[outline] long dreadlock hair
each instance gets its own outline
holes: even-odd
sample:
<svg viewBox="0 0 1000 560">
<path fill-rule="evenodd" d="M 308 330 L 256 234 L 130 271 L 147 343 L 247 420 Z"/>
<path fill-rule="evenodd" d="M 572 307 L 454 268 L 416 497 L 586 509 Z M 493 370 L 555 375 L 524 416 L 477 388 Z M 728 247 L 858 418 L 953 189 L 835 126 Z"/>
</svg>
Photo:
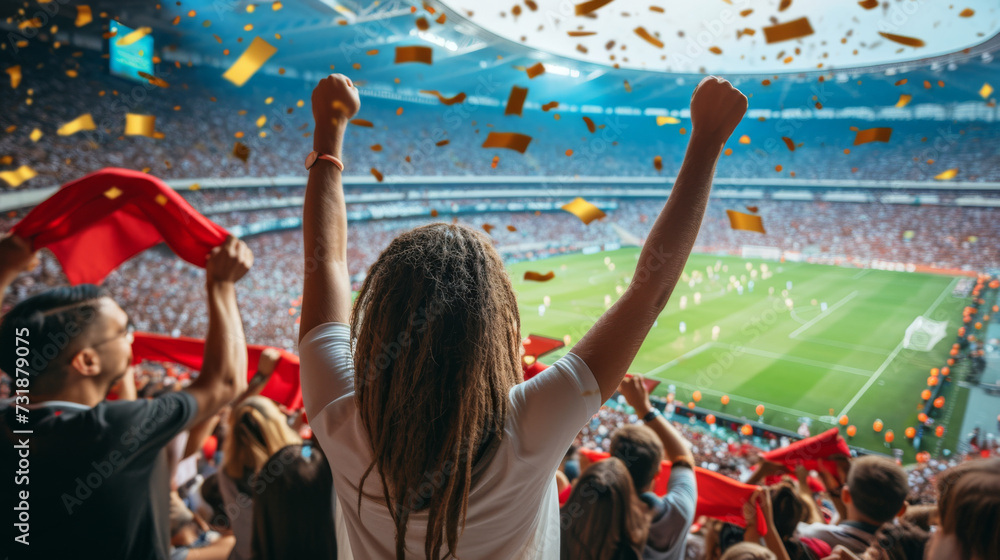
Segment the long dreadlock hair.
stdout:
<svg viewBox="0 0 1000 560">
<path fill-rule="evenodd" d="M 465 523 L 469 492 L 480 469 L 488 465 L 502 436 L 508 409 L 508 391 L 523 378 L 519 363 L 520 327 L 518 308 L 510 280 L 488 236 L 467 227 L 435 223 L 401 234 L 385 249 L 369 271 L 359 293 L 351 318 L 352 337 L 356 340 L 355 361 L 356 403 L 373 451 L 373 460 L 360 481 L 360 488 L 375 467 L 382 484 L 384 498 L 396 527 L 396 557 L 404 558 L 407 523 L 412 514 L 427 510 L 427 525 L 424 552 L 428 558 L 439 558 L 444 543 L 452 556 L 457 555 L 457 541 Z M 429 483 L 425 473 L 433 473 Z"/>
</svg>

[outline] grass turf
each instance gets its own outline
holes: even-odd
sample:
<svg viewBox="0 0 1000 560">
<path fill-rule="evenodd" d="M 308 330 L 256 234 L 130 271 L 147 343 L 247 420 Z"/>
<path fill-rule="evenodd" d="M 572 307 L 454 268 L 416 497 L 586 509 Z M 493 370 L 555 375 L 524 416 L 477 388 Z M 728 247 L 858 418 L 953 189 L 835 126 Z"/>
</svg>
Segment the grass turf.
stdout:
<svg viewBox="0 0 1000 560">
<path fill-rule="evenodd" d="M 952 277 L 702 255 L 692 255 L 684 270 L 689 280 L 697 270 L 704 278 L 693 286 L 681 281 L 629 370 L 662 381 L 656 392 L 663 397 L 673 383 L 678 401 L 690 402 L 695 389 L 703 394 L 698 406 L 757 421 L 756 405 L 766 405 L 762 423 L 795 431 L 806 418 L 814 434 L 836 425 L 836 418 L 845 412 L 858 433 L 849 443 L 883 453 L 892 453 L 883 440 L 886 430 L 895 432 L 893 447 L 903 450 L 905 460 L 912 461 L 916 451 L 904 435 L 905 427 L 916 426 L 920 396 L 931 368 L 944 366 L 967 299 L 951 296 L 957 279 Z M 633 274 L 640 250 L 629 248 L 588 255 L 577 254 L 514 264 L 509 267 L 519 299 L 523 335 L 536 334 L 555 338 L 572 337 L 570 346 L 542 359 L 549 364 L 568 351 L 627 285 L 626 279 Z M 948 335 L 929 352 L 912 351 L 901 346 L 907 327 L 919 316 L 948 321 Z M 555 272 L 555 279 L 542 283 L 522 280 L 525 271 Z M 946 406 L 938 415 L 963 400 L 956 385 L 945 388 Z M 754 282 L 753 292 L 727 289 L 731 276 Z M 933 433 L 925 434 L 923 449 L 941 447 Z M 885 423 L 885 431 L 876 434 L 871 426 L 877 418 Z M 547 295 L 551 302 L 541 317 L 538 310 Z M 961 411 L 955 410 L 954 426 L 961 425 Z M 732 399 L 726 407 L 719 402 L 723 393 Z M 762 280 L 762 264 L 772 275 Z M 713 341 L 712 330 L 718 325 L 720 334 Z M 758 273 L 755 279 L 747 268 L 747 262 Z M 686 333 L 680 333 L 680 321 L 686 322 Z M 707 277 L 708 266 L 719 279 Z M 681 309 L 682 296 L 687 298 L 685 309 Z M 945 443 L 955 441 L 949 432 Z"/>
</svg>

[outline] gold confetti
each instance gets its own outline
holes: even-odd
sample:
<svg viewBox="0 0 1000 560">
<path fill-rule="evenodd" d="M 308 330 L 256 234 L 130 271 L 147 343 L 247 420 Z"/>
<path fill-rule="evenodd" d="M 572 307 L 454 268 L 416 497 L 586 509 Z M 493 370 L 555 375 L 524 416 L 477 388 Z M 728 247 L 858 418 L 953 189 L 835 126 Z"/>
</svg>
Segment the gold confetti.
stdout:
<svg viewBox="0 0 1000 560">
<path fill-rule="evenodd" d="M 750 144 L 751 140 L 749 136 L 747 135 L 743 135 L 739 138 L 738 142 L 741 144 Z"/>
<path fill-rule="evenodd" d="M 489 234 L 496 227 L 491 224 L 487 223 L 485 223 L 481 226 L 484 231 Z"/>
<path fill-rule="evenodd" d="M 150 84 L 155 85 L 162 88 L 168 88 L 169 84 L 165 80 L 142 71 L 137 71 L 138 75 L 143 78 L 147 79 Z"/>
<path fill-rule="evenodd" d="M 531 271 L 526 271 L 523 278 L 525 282 L 526 281 L 547 282 L 555 277 L 554 271 L 550 271 L 543 275 L 543 274 L 537 272 Z"/>
<path fill-rule="evenodd" d="M 814 31 L 808 19 L 804 17 L 792 21 L 763 28 L 766 43 L 770 44 L 812 35 Z"/>
<path fill-rule="evenodd" d="M 517 230 L 517 228 L 515 226 L 511 225 L 507 225 L 506 228 L 509 232 L 516 232 Z"/>
<path fill-rule="evenodd" d="M 255 37 L 247 49 L 223 75 L 224 78 L 239 87 L 241 86 L 261 68 L 265 64 L 267 60 L 277 52 L 277 49 L 259 37 Z"/>
<path fill-rule="evenodd" d="M 878 32 L 879 35 L 891 41 L 908 46 L 915 47 L 921 47 L 925 46 L 925 42 L 920 39 L 905 36 L 882 32 Z"/>
<path fill-rule="evenodd" d="M 450 142 L 451 141 L 446 139 L 437 142 L 434 144 L 438 147 L 442 147 L 449 144 Z"/>
<path fill-rule="evenodd" d="M 959 170 L 956 168 L 952 168 L 954 169 L 949 169 L 935 176 L 934 179 L 941 181 L 945 180 L 949 180 L 953 178 L 957 175 Z"/>
<path fill-rule="evenodd" d="M 128 113 L 126 115 L 125 136 L 136 136 L 155 137 L 155 129 L 156 115 L 147 115 Z"/>
<path fill-rule="evenodd" d="M 959 13 L 959 17 L 967 18 L 971 17 L 975 14 L 974 10 L 970 8 L 966 8 Z"/>
<path fill-rule="evenodd" d="M 195 191 L 202 189 L 199 183 L 192 183 L 188 188 L 188 190 Z"/>
<path fill-rule="evenodd" d="M 20 65 L 15 65 L 4 70 L 9 74 L 12 88 L 16 89 L 19 85 L 21 83 L 22 77 L 21 69 Z"/>
<path fill-rule="evenodd" d="M 653 163 L 654 169 L 656 169 L 657 172 L 661 171 L 663 166 L 662 161 L 662 156 L 658 155 L 656 155 L 653 159 Z"/>
<path fill-rule="evenodd" d="M 122 190 L 115 186 L 113 186 L 102 194 L 107 198 L 113 200 L 117 198 L 123 194 Z M 144 168 L 143 173 L 148 172 L 149 168 Z"/>
<path fill-rule="evenodd" d="M 528 88 L 522 88 L 515 85 L 511 89 L 504 113 L 506 115 L 513 115 L 522 116 L 523 106 L 528 92 Z"/>
<path fill-rule="evenodd" d="M 0 172 L 0 178 L 9 184 L 12 188 L 16 188 L 26 181 L 27 181 L 38 175 L 31 167 L 24 165 L 15 170 Z"/>
<path fill-rule="evenodd" d="M 243 161 L 244 163 L 248 160 L 250 153 L 249 147 L 242 143 L 237 141 L 234 144 L 232 155 Z"/>
<path fill-rule="evenodd" d="M 594 133 L 596 131 L 596 127 L 595 124 L 591 118 L 586 116 L 583 116 L 582 118 L 586 125 L 590 133 Z"/>
<path fill-rule="evenodd" d="M 863 0 L 858 2 L 861 7 L 867 10 L 875 9 L 879 4 L 878 0 Z"/>
<path fill-rule="evenodd" d="M 791 6 L 792 0 L 781 0 L 778 8 L 778 12 L 786 10 L 787 8 Z"/>
<path fill-rule="evenodd" d="M 275 11 L 281 10 L 283 6 L 282 2 L 278 1 L 274 1 L 272 4 L 272 10 Z"/>
<path fill-rule="evenodd" d="M 575 15 L 580 16 L 588 14 L 610 3 L 613 0 L 591 0 L 575 5 Z"/>
<path fill-rule="evenodd" d="M 558 108 L 559 102 L 557 101 L 552 101 L 541 106 L 542 110 L 546 112 L 554 108 Z"/>
<path fill-rule="evenodd" d="M 415 22 L 418 29 L 422 31 L 426 31 L 431 26 L 425 17 L 419 17 Z"/>
<path fill-rule="evenodd" d="M 859 145 L 874 142 L 880 142 L 889 143 L 893 129 L 885 127 L 879 128 L 872 128 L 858 131 L 854 140 L 854 145 Z"/>
<path fill-rule="evenodd" d="M 745 207 L 749 212 L 753 213 L 757 213 L 758 211 L 758 207 L 756 206 L 747 206 Z"/>
<path fill-rule="evenodd" d="M 593 31 L 568 31 L 567 34 L 571 37 L 579 37 L 595 35 L 597 33 Z"/>
<path fill-rule="evenodd" d="M 533 137 L 518 133 L 490 132 L 486 140 L 482 146 L 484 148 L 502 148 L 514 150 L 523 154 L 526 150 Z"/>
<path fill-rule="evenodd" d="M 43 134 L 38 128 L 36 128 L 30 133 L 30 138 L 33 142 L 37 142 L 38 140 L 42 138 Z"/>
<path fill-rule="evenodd" d="M 374 124 L 369 121 L 364 119 L 354 119 L 349 121 L 350 124 L 358 126 L 367 127 L 371 128 Z"/>
<path fill-rule="evenodd" d="M 91 23 L 92 19 L 92 15 L 91 8 L 87 5 L 76 5 L 77 10 L 77 14 L 75 22 L 75 27 L 81 27 Z"/>
<path fill-rule="evenodd" d="M 529 78 L 532 79 L 544 73 L 545 69 L 543 64 L 539 62 L 526 69 L 526 72 Z"/>
<path fill-rule="evenodd" d="M 369 169 L 371 173 L 379 183 L 383 181 L 383 174 L 377 169 L 373 167 Z"/>
<path fill-rule="evenodd" d="M 662 126 L 668 124 L 678 124 L 682 121 L 674 117 L 668 116 L 656 116 L 656 122 L 657 126 Z"/>
<path fill-rule="evenodd" d="M 579 218 L 583 223 L 588 225 L 594 220 L 603 218 L 607 215 L 594 205 L 582 198 L 578 197 L 569 203 L 560 207 L 565 211 L 569 212 Z"/>
<path fill-rule="evenodd" d="M 116 46 L 126 46 L 131 45 L 140 40 L 153 31 L 150 27 L 139 27 L 139 28 L 118 39 L 116 42 Z"/>
<path fill-rule="evenodd" d="M 415 63 L 432 64 L 433 52 L 430 47 L 420 46 L 404 46 L 395 48 L 395 64 L 410 63 Z"/>
<path fill-rule="evenodd" d="M 664 45 L 661 41 L 652 35 L 643 27 L 639 26 L 634 29 L 634 32 L 640 37 L 645 40 L 649 43 L 658 48 L 662 49 Z"/>
<path fill-rule="evenodd" d="M 454 104 L 463 102 L 466 98 L 466 93 L 461 92 L 452 97 L 448 98 L 444 96 L 437 90 L 420 90 L 420 94 L 426 94 L 436 96 L 441 103 L 449 106 Z"/>
<path fill-rule="evenodd" d="M 263 127 L 266 123 L 267 119 L 266 116 L 262 115 L 256 120 L 256 126 L 259 128 Z"/>
<path fill-rule="evenodd" d="M 895 106 L 899 108 L 905 107 L 912 99 L 912 95 L 906 94 L 901 94 Z"/>
<path fill-rule="evenodd" d="M 979 91 L 979 95 L 984 99 L 988 98 L 992 93 L 995 89 L 988 83 L 984 83 L 984 84 Z"/>
<path fill-rule="evenodd" d="M 369 147 L 373 151 L 378 152 L 382 151 L 383 148 L 382 148 L 381 144 L 375 144 Z"/>
<path fill-rule="evenodd" d="M 719 47 L 715 46 L 709 48 L 709 51 L 717 55 L 721 55 L 723 51 Z"/>
<path fill-rule="evenodd" d="M 431 209 L 430 214 L 433 217 L 438 217 L 439 213 L 436 209 Z"/>
<path fill-rule="evenodd" d="M 761 217 L 757 215 L 748 214 L 732 210 L 726 210 L 728 216 L 730 221 L 731 228 L 734 230 L 742 230 L 758 232 L 762 234 L 767 234 L 763 226 Z"/>
<path fill-rule="evenodd" d="M 899 80 L 893 85 L 897 86 L 904 85 L 908 82 L 908 79 L 904 79 L 906 78 Z"/>
<path fill-rule="evenodd" d="M 96 126 L 90 113 L 86 113 L 69 122 L 66 123 L 59 127 L 57 134 L 61 136 L 67 136 L 83 130 L 95 130 Z"/>
<path fill-rule="evenodd" d="M 796 147 L 794 142 L 791 138 L 787 137 L 782 137 L 782 139 L 786 146 L 789 150 L 790 151 L 794 152 L 794 151 Z"/>
<path fill-rule="evenodd" d="M 624 80 L 624 88 L 628 94 L 632 92 L 632 89 L 630 83 L 629 84 L 628 80 Z"/>
</svg>

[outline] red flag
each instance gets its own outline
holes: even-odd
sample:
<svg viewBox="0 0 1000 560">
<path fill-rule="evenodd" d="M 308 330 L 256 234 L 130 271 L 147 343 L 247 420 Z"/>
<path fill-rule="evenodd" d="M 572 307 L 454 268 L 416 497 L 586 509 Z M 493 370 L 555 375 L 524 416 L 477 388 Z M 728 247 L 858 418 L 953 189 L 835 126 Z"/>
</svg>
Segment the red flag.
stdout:
<svg viewBox="0 0 1000 560">
<path fill-rule="evenodd" d="M 759 486 L 745 484 L 721 474 L 698 467 L 694 468 L 697 486 L 696 516 L 706 516 L 744 527 L 746 526 L 743 507 Z M 672 463 L 663 460 L 660 473 L 654 481 L 653 492 L 660 496 L 666 496 Z M 608 453 L 587 449 L 580 449 L 579 454 L 586 456 L 592 463 L 610 457 Z M 767 533 L 766 523 L 759 507 L 757 505 L 757 531 L 762 535 Z"/>
<path fill-rule="evenodd" d="M 199 339 L 168 336 L 137 332 L 132 345 L 133 363 L 138 363 L 143 360 L 177 363 L 195 370 L 200 370 L 203 360 L 205 340 Z M 262 395 L 284 405 L 292 411 L 302 407 L 302 401 L 299 372 L 299 360 L 298 356 L 280 349 L 281 357 L 272 376 L 262 391 Z M 248 378 L 254 373 L 261 354 L 267 346 L 248 345 Z"/>
<path fill-rule="evenodd" d="M 49 248 L 60 262 L 71 284 L 99 283 L 120 264 L 139 253 L 164 241 L 180 258 L 202 268 L 211 249 L 225 241 L 229 232 L 198 213 L 175 191 L 158 178 L 136 171 L 117 168 L 105 168 L 62 186 L 57 192 L 40 204 L 12 228 L 11 232 L 28 240 L 34 250 Z"/>
<path fill-rule="evenodd" d="M 850 456 L 850 450 L 845 440 L 840 436 L 838 428 L 832 428 L 822 433 L 793 443 L 785 447 L 773 450 L 762 455 L 764 459 L 772 462 L 781 464 L 793 472 L 797 464 L 802 464 L 806 469 L 819 471 L 821 467 L 817 459 L 827 459 L 836 455 Z M 834 476 L 838 476 L 835 465 L 831 463 L 824 462 L 823 467 Z"/>
</svg>

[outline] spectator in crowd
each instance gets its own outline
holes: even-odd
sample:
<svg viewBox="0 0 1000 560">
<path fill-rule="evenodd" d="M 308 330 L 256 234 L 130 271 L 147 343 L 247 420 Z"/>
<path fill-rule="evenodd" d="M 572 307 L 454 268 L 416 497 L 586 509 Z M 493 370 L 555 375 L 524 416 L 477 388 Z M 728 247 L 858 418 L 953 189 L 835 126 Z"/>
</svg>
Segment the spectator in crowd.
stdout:
<svg viewBox="0 0 1000 560">
<path fill-rule="evenodd" d="M 274 402 L 264 397 L 253 396 L 237 404 L 230 415 L 229 433 L 224 445 L 223 460 L 219 484 L 236 542 L 232 558 L 236 560 L 246 560 L 250 559 L 253 524 L 253 498 L 256 476 L 265 463 L 276 453 L 287 446 L 300 443 L 300 437 L 287 425 L 287 419 L 278 409 Z"/>
<path fill-rule="evenodd" d="M 253 509 L 252 556 L 255 560 L 281 560 L 289 558 L 325 558 L 335 560 L 345 560 L 344 555 L 338 555 L 338 536 L 333 529 L 335 525 L 335 497 L 331 471 L 326 456 L 318 446 L 307 444 L 288 445 L 272 455 L 259 471 L 255 485 L 261 489 L 254 497 Z"/>
<path fill-rule="evenodd" d="M 851 462 L 846 484 L 841 491 L 841 499 L 846 507 L 847 517 L 837 525 L 814 523 L 809 525 L 801 524 L 798 529 L 799 537 L 812 538 L 825 542 L 832 547 L 840 545 L 852 552 L 860 554 L 872 544 L 876 532 L 883 524 L 904 513 L 906 508 L 905 502 L 909 489 L 906 476 L 902 469 L 892 461 L 883 457 L 867 456 Z"/>
<path fill-rule="evenodd" d="M 929 533 L 920 528 L 904 521 L 894 524 L 885 524 L 876 533 L 874 541 L 862 554 L 858 555 L 851 552 L 842 545 L 838 545 L 825 560 L 924 560 L 926 545 L 930 537 Z"/>
<path fill-rule="evenodd" d="M 352 318 L 347 258 L 347 228 L 339 164 L 313 156 L 303 210 L 303 235 L 308 273 L 305 277 L 300 337 L 301 369 L 305 406 L 318 440 L 325 448 L 345 451 L 332 465 L 339 495 L 353 507 L 345 508 L 353 545 L 374 556 L 403 558 L 407 549 L 427 556 L 555 558 L 557 547 L 555 470 L 580 428 L 616 390 L 641 343 L 668 300 L 693 245 L 708 199 L 713 171 L 724 144 L 746 111 L 747 99 L 725 80 L 709 77 L 700 83 L 691 100 L 693 130 L 687 155 L 667 205 L 655 223 L 636 265 L 644 281 L 634 282 L 569 354 L 529 381 L 521 384 L 519 318 L 515 296 L 500 258 L 486 237 L 466 228 L 444 225 L 424 226 L 395 239 L 372 266 L 359 293 Z M 334 75 L 322 80 L 313 93 L 314 151 L 340 157 L 346 123 L 360 108 L 357 91 L 346 77 Z M 383 496 L 383 505 L 361 495 Z"/>
<path fill-rule="evenodd" d="M 561 558 L 565 560 L 585 559 L 596 560 L 637 560 L 641 558 L 649 526 L 648 516 L 637 496 L 632 479 L 624 463 L 615 456 L 588 466 L 574 487 L 569 499 L 560 512 L 561 540 Z"/>
<path fill-rule="evenodd" d="M 952 469 L 938 480 L 940 526 L 933 534 L 928 545 L 927 560 L 957 559 L 962 560 L 984 560 L 1000 558 L 1000 533 L 996 530 L 1000 525 L 1000 458 L 970 461 Z"/>
<path fill-rule="evenodd" d="M 0 369 L 8 372 L 25 371 L 30 381 L 31 403 L 24 414 L 10 401 L 0 404 L 0 427 L 6 441 L 0 450 L 3 464 L 16 465 L 18 447 L 30 446 L 32 479 L 46 483 L 31 486 L 31 546 L 25 549 L 31 557 L 66 557 L 78 554 L 80 543 L 89 543 L 88 555 L 109 558 L 167 558 L 169 549 L 168 500 L 170 485 L 164 447 L 181 431 L 212 416 L 245 386 L 246 350 L 234 284 L 251 268 L 252 254 L 243 243 L 231 237 L 208 256 L 205 274 L 210 313 L 204 366 L 200 377 L 184 391 L 170 392 L 151 400 L 109 402 L 104 400 L 112 385 L 125 374 L 131 363 L 131 328 L 128 314 L 102 289 L 91 284 L 55 289 L 21 301 L 2 318 L 0 334 L 5 342 L 0 348 Z M 26 268 L 34 257 L 24 242 L 7 236 L 0 241 L 0 280 Z M 6 503 L 18 504 L 15 477 L 9 477 L 3 491 Z M 31 350 L 30 359 L 20 363 L 14 338 L 23 336 Z M 3 524 L 3 542 L 14 542 L 13 524 Z M 31 438 L 19 438 L 13 430 L 32 430 Z"/>
<path fill-rule="evenodd" d="M 643 376 L 630 374 L 622 382 L 618 390 L 646 425 L 629 425 L 618 429 L 611 440 L 610 453 L 624 462 L 629 470 L 637 493 L 645 505 L 651 518 L 647 541 L 642 556 L 646 560 L 674 560 L 683 558 L 687 533 L 694 519 L 697 496 L 697 487 L 694 472 L 694 458 L 691 453 L 691 444 L 652 406 Z M 662 498 L 653 493 L 652 489 L 664 459 L 672 462 L 667 494 Z"/>
<path fill-rule="evenodd" d="M 776 560 L 775 555 L 766 548 L 756 543 L 742 542 L 731 547 L 722 555 L 721 560 Z"/>
</svg>

